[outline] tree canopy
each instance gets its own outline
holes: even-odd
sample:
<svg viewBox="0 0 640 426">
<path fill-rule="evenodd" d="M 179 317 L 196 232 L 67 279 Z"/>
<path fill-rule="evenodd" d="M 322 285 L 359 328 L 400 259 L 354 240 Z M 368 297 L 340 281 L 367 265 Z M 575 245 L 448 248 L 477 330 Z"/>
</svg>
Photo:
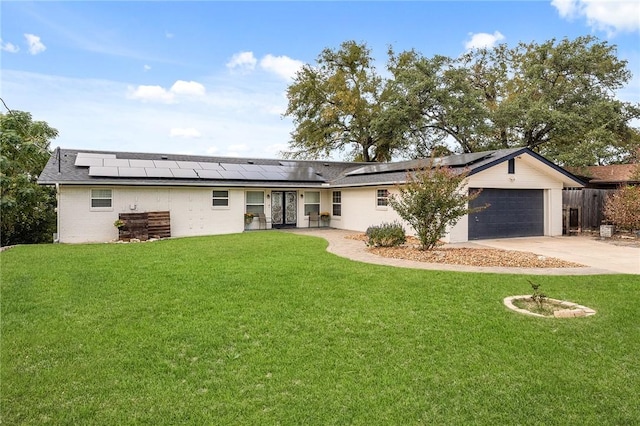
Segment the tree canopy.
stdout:
<svg viewBox="0 0 640 426">
<path fill-rule="evenodd" d="M 438 55 L 428 58 L 412 50 L 396 54 L 391 47 L 388 52 L 388 79 L 376 74 L 371 53 L 365 45 L 347 41 L 336 51 L 325 49 L 318 59 L 318 67 L 306 65 L 288 90 L 289 105 L 286 114 L 292 116 L 297 127 L 293 133 L 293 155 L 317 158 L 330 155 L 334 150 L 352 149 L 350 158 L 368 161 L 388 161 L 393 155 L 418 158 L 451 152 L 470 152 L 513 147 L 528 147 L 563 165 L 582 166 L 629 161 L 640 146 L 640 130 L 631 126 L 632 120 L 640 118 L 640 105 L 616 99 L 616 92 L 632 79 L 626 62 L 617 58 L 615 47 L 590 35 L 574 39 L 550 40 L 543 43 L 520 43 L 512 49 L 503 44 L 490 49 L 474 49 L 454 58 Z"/>
<path fill-rule="evenodd" d="M 389 161 L 393 153 L 394 135 L 393 129 L 381 120 L 386 103 L 386 81 L 377 74 L 370 51 L 366 45 L 349 41 L 343 43 L 338 50 L 324 49 L 317 59 L 317 66 L 304 65 L 287 91 L 289 103 L 285 115 L 293 117 L 296 128 L 292 134 L 291 151 L 288 155 L 295 158 L 317 158 L 330 156 L 333 151 L 349 150 L 348 157 L 362 161 Z"/>
<path fill-rule="evenodd" d="M 57 130 L 48 126 L 47 122 L 33 121 L 30 112 L 11 111 L 6 114 L 0 114 L 0 224 L 1 246 L 23 243 L 31 243 L 50 242 L 52 233 L 55 228 L 55 194 L 52 188 L 43 187 L 37 184 L 37 179 L 50 157 L 49 144 L 58 134 Z"/>
</svg>

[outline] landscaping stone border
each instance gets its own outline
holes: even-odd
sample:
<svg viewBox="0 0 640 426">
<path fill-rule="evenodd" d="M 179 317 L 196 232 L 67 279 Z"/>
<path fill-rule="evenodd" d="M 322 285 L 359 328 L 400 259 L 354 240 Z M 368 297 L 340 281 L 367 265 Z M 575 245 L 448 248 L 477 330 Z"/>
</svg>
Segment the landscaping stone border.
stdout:
<svg viewBox="0 0 640 426">
<path fill-rule="evenodd" d="M 549 298 L 546 299 L 549 301 L 554 302 L 567 309 L 555 311 L 553 317 L 556 318 L 566 318 L 583 317 L 595 315 L 596 311 L 590 308 L 572 302 Z M 517 296 L 512 296 L 506 297 L 503 301 L 506 307 L 519 313 L 544 318 L 552 318 L 552 317 L 528 311 L 528 310 L 516 307 L 513 303 L 514 300 L 526 299 L 530 299 L 533 295 L 519 295 Z"/>
</svg>

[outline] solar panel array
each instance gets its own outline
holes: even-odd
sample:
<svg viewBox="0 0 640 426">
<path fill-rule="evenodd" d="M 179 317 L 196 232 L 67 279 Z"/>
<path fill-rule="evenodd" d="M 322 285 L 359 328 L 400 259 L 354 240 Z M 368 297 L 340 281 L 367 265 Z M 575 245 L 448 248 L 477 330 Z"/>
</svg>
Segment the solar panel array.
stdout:
<svg viewBox="0 0 640 426">
<path fill-rule="evenodd" d="M 210 162 L 161 160 L 121 159 L 112 154 L 84 153 L 77 153 L 75 166 L 84 167 L 89 167 L 89 175 L 99 177 L 155 178 L 200 179 L 223 180 L 274 181 L 311 181 L 322 182 L 326 181 L 311 167 L 298 165 L 294 163 L 275 165 L 237 164 L 232 163 Z"/>
<path fill-rule="evenodd" d="M 366 165 L 346 173 L 346 176 L 396 172 L 414 170 L 429 164 L 429 159 L 423 160 L 416 160 L 392 163 L 379 163 Z M 491 153 L 483 152 L 479 153 L 470 153 L 458 155 L 453 155 L 434 159 L 436 165 L 448 167 L 459 167 L 468 166 L 491 156 Z"/>
</svg>

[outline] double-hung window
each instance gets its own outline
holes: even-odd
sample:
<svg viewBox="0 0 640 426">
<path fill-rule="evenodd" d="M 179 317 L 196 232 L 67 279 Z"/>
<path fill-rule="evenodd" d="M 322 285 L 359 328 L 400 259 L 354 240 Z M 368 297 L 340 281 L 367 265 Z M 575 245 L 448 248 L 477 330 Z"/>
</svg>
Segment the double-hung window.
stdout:
<svg viewBox="0 0 640 426">
<path fill-rule="evenodd" d="M 333 191 L 332 196 L 332 215 L 335 216 L 341 216 L 341 191 Z"/>
<path fill-rule="evenodd" d="M 112 189 L 91 189 L 91 209 L 109 209 L 113 207 L 112 193 Z"/>
<path fill-rule="evenodd" d="M 387 189 L 378 189 L 376 192 L 376 206 L 379 207 L 386 207 L 388 204 L 388 198 L 389 194 Z"/>
<path fill-rule="evenodd" d="M 246 191 L 246 213 L 250 213 L 257 214 L 264 213 L 264 191 Z"/>
<path fill-rule="evenodd" d="M 320 192 L 311 191 L 304 193 L 304 216 L 308 216 L 311 212 L 320 213 Z"/>
</svg>

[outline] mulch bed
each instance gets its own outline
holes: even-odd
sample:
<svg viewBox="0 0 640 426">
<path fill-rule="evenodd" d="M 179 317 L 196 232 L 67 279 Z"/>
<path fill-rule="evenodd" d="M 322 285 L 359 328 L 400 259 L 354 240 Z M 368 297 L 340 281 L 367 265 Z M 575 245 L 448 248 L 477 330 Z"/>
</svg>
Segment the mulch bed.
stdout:
<svg viewBox="0 0 640 426">
<path fill-rule="evenodd" d="M 497 249 L 461 248 L 453 248 L 439 247 L 429 251 L 419 249 L 418 240 L 409 236 L 405 245 L 397 247 L 368 247 L 367 249 L 370 253 L 384 257 L 431 263 L 438 263 L 486 267 L 548 268 L 564 268 L 585 267 L 583 265 L 555 258 L 543 256 L 528 252 L 501 250 Z M 345 237 L 351 239 L 360 240 L 364 243 L 368 238 L 363 234 L 356 234 Z"/>
</svg>

